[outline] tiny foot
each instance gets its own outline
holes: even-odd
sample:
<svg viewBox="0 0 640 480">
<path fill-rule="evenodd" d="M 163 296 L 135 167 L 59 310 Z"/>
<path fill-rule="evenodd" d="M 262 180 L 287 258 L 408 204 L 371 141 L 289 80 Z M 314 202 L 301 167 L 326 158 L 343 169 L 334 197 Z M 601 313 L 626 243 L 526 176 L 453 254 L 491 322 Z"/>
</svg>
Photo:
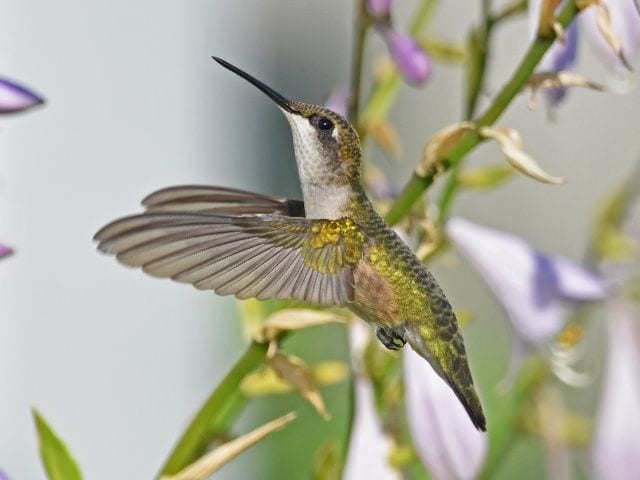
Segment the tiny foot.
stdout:
<svg viewBox="0 0 640 480">
<path fill-rule="evenodd" d="M 393 350 L 398 350 L 404 347 L 406 341 L 404 336 L 390 328 L 378 327 L 376 330 L 376 334 L 379 339 L 384 346 L 388 349 Z"/>
</svg>

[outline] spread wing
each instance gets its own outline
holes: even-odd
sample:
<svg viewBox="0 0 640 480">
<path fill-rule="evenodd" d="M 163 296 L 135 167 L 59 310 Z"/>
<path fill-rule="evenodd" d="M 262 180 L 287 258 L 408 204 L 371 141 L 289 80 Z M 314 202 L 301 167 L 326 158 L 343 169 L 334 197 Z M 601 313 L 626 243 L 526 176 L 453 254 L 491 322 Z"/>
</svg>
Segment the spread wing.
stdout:
<svg viewBox="0 0 640 480">
<path fill-rule="evenodd" d="M 114 255 L 125 265 L 140 267 L 149 274 L 191 284 L 200 289 L 212 289 L 220 295 L 233 294 L 240 298 L 259 298 L 295 299 L 323 306 L 341 306 L 353 300 L 353 267 L 360 260 L 364 247 L 365 237 L 360 228 L 349 219 L 323 220 L 290 217 L 279 215 L 229 215 L 202 213 L 210 210 L 206 207 L 200 210 L 175 212 L 156 210 L 114 221 L 95 234 L 99 250 Z M 164 190 L 147 198 L 147 206 L 167 204 L 200 195 L 200 187 L 180 187 L 180 195 L 173 195 L 176 191 Z M 163 192 L 171 193 L 163 201 Z M 204 204 L 190 200 L 189 204 Z"/>
<path fill-rule="evenodd" d="M 214 186 L 186 185 L 166 188 L 155 192 L 146 197 L 142 203 L 147 211 L 162 212 L 170 212 L 175 211 L 232 214 L 276 214 L 294 217 L 305 217 L 304 205 L 303 201 L 254 193 L 236 189 Z"/>
</svg>

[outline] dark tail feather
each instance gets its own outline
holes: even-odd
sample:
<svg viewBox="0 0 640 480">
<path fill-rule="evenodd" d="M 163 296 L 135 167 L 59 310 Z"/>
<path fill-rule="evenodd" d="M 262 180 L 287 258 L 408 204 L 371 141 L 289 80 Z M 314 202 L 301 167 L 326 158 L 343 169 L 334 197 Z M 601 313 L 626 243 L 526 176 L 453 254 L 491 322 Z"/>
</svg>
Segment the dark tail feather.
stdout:
<svg viewBox="0 0 640 480">
<path fill-rule="evenodd" d="M 428 361 L 436 373 L 447 382 L 465 409 L 475 427 L 482 432 L 486 431 L 486 421 L 479 398 L 476 392 L 461 337 L 458 332 L 451 341 L 445 342 L 448 346 L 449 358 L 443 363 L 427 349 L 424 341 L 416 329 L 409 325 L 405 325 L 405 331 L 406 339 L 417 353 Z M 456 367 L 447 372 L 443 367 L 445 365 L 455 365 Z"/>
<path fill-rule="evenodd" d="M 446 381 L 462 404 L 475 427 L 481 431 L 486 432 L 486 420 L 478 397 L 473 384 L 462 388 L 456 385 L 456 382 L 450 377 L 445 377 Z"/>
</svg>

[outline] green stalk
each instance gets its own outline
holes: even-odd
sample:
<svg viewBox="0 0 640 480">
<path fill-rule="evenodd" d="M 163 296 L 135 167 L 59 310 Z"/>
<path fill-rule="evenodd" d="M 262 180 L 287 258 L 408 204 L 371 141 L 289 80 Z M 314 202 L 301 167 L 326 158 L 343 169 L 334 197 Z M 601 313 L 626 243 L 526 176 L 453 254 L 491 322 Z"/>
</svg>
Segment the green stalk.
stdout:
<svg viewBox="0 0 640 480">
<path fill-rule="evenodd" d="M 359 114 L 364 56 L 367 32 L 371 24 L 371 21 L 367 12 L 364 0 L 358 0 L 358 5 L 356 13 L 357 18 L 356 23 L 356 34 L 354 39 L 352 73 L 350 93 L 351 93 L 351 102 L 349 110 L 349 118 L 356 123 Z"/>
<path fill-rule="evenodd" d="M 538 36 L 530 47 L 509 81 L 505 85 L 488 109 L 473 122 L 479 127 L 489 126 L 497 121 L 513 100 L 526 84 L 534 70 L 556 38 L 554 32 L 548 37 Z M 392 206 L 386 217 L 387 222 L 391 225 L 395 225 L 433 182 L 436 175 L 443 170 L 447 170 L 458 164 L 463 157 L 483 141 L 477 131 L 464 135 L 450 154 L 438 167 L 431 168 L 424 177 L 414 174 Z M 580 11 L 575 2 L 571 0 L 561 12 L 557 19 L 560 25 L 566 29 Z"/>
<path fill-rule="evenodd" d="M 222 381 L 211 394 L 191 422 L 189 426 L 177 443 L 161 471 L 161 475 L 171 475 L 175 474 L 197 459 L 200 454 L 206 450 L 208 442 L 212 436 L 227 429 L 241 411 L 247 400 L 239 390 L 239 385 L 243 378 L 262 364 L 266 354 L 268 345 L 253 341 Z"/>
<path fill-rule="evenodd" d="M 480 95 L 484 87 L 490 39 L 493 27 L 496 23 L 491 22 L 491 0 L 482 0 L 481 7 L 482 23 L 472 30 L 468 42 L 468 49 L 471 54 L 468 66 L 467 96 L 464 120 L 471 120 L 475 114 Z M 458 187 L 458 178 L 463 166 L 461 161 L 452 168 L 438 203 L 439 211 L 439 222 L 444 223 Z"/>
</svg>

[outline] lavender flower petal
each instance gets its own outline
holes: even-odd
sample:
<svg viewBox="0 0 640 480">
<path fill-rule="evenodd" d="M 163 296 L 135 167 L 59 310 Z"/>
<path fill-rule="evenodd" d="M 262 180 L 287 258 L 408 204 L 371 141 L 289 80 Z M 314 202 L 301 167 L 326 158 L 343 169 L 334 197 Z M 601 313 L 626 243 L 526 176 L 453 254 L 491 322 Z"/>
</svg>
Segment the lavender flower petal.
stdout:
<svg viewBox="0 0 640 480">
<path fill-rule="evenodd" d="M 14 113 L 24 111 L 37 105 L 41 104 L 45 101 L 36 94 L 25 87 L 18 84 L 5 78 L 0 78 L 0 114 Z"/>
<path fill-rule="evenodd" d="M 411 349 L 404 349 L 404 365 L 406 404 L 409 426 L 415 447 L 420 458 L 428 470 L 437 479 L 470 479 L 475 478 L 483 464 L 487 453 L 487 436 L 476 429 L 468 420 L 468 415 L 452 391 L 445 383 L 423 359 Z"/>
<path fill-rule="evenodd" d="M 397 32 L 389 27 L 382 27 L 380 30 L 386 42 L 391 55 L 397 67 L 405 79 L 407 83 L 416 86 L 423 84 L 431 75 L 433 68 L 432 61 L 430 57 L 414 39 L 407 35 Z"/>
<path fill-rule="evenodd" d="M 599 412 L 597 419 L 592 453 L 592 457 L 597 477 L 603 480 L 628 480 L 640 478 L 640 416 L 637 409 L 640 404 L 640 332 L 640 314 L 621 300 L 612 302 L 608 309 L 608 357 Z"/>
<path fill-rule="evenodd" d="M 9 247 L 2 244 L 0 244 L 0 259 L 10 256 L 12 253 L 13 255 L 13 250 Z"/>
<path fill-rule="evenodd" d="M 342 89 L 338 89 L 331 92 L 325 103 L 325 107 L 330 110 L 346 118 L 350 101 L 350 96 L 346 90 Z"/>
<path fill-rule="evenodd" d="M 372 332 L 361 322 L 354 322 L 350 327 L 350 342 L 353 359 L 357 372 L 355 379 L 355 413 L 347 458 L 343 478 L 350 479 L 363 479 L 374 478 L 382 480 L 391 480 L 398 479 L 399 475 L 391 467 L 387 461 L 391 448 L 391 441 L 385 434 L 376 410 L 374 392 L 370 381 L 361 372 L 360 360 Z"/>
<path fill-rule="evenodd" d="M 484 279 L 506 311 L 516 332 L 528 343 L 539 345 L 558 333 L 564 324 L 563 300 L 590 300 L 600 298 L 604 295 L 604 287 L 594 275 L 568 260 L 542 254 L 520 239 L 506 233 L 487 228 L 459 218 L 452 218 L 447 222 L 446 231 L 452 241 Z"/>
<path fill-rule="evenodd" d="M 564 300 L 571 301 L 593 301 L 605 299 L 607 293 L 604 280 L 594 273 L 584 269 L 583 267 L 560 256 L 550 256 L 554 269 L 557 280 L 557 284 L 558 292 Z"/>
</svg>

